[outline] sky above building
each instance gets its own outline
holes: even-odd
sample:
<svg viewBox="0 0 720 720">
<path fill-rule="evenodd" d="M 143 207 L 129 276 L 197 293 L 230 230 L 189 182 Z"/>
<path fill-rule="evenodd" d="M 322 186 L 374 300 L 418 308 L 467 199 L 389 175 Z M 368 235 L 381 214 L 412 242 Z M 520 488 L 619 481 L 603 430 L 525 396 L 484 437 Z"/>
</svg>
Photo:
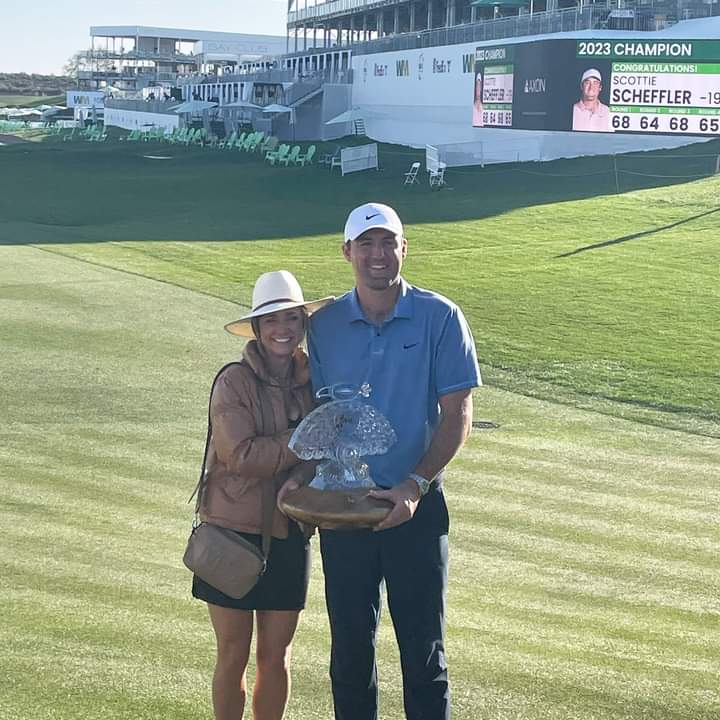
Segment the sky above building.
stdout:
<svg viewBox="0 0 720 720">
<path fill-rule="evenodd" d="M 133 0 L 120 3 L 93 3 L 86 0 L 37 0 L 31 2 L 15 1 L 5 3 L 0 13 L 0 72 L 20 72 L 50 74 L 61 74 L 63 66 L 74 53 L 90 46 L 89 26 L 120 25 L 134 25 L 284 36 L 286 31 L 287 0 L 168 0 Z"/>
</svg>

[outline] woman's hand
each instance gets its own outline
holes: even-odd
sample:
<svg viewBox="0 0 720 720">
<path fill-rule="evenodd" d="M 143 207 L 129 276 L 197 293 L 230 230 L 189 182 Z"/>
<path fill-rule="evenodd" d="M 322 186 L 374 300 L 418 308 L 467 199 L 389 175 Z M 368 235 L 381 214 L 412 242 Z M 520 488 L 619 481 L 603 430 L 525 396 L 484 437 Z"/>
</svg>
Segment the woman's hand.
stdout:
<svg viewBox="0 0 720 720">
<path fill-rule="evenodd" d="M 282 505 L 285 496 L 290 492 L 299 488 L 300 484 L 295 480 L 289 477 L 285 482 L 280 488 L 277 494 L 277 506 L 279 510 L 285 514 Z"/>
</svg>

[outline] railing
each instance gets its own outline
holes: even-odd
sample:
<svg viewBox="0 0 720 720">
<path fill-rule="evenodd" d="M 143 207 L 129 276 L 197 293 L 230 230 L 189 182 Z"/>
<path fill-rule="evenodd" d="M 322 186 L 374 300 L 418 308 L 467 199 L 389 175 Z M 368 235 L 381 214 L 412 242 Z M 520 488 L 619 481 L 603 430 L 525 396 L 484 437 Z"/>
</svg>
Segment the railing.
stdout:
<svg viewBox="0 0 720 720">
<path fill-rule="evenodd" d="M 195 55 L 176 52 L 163 52 L 131 50 L 123 51 L 116 51 L 108 50 L 94 49 L 85 53 L 85 57 L 92 60 L 97 59 L 159 60 L 194 63 L 199 59 Z"/>
<path fill-rule="evenodd" d="M 298 21 L 321 17 L 326 17 L 356 9 L 376 7 L 393 4 L 393 0 L 333 0 L 329 2 L 323 2 L 314 6 L 294 11 L 288 12 L 287 23 L 291 24 Z"/>
<path fill-rule="evenodd" d="M 289 26 L 306 20 L 330 19 L 357 10 L 371 10 L 381 8 L 385 6 L 395 6 L 399 4 L 399 0 L 320 0 L 313 6 L 288 12 L 287 21 Z M 611 0 L 607 3 L 602 0 L 597 0 L 608 8 L 640 9 L 652 7 L 659 10 L 672 13 L 677 12 L 675 3 L 650 0 Z M 718 0 L 689 1 L 683 2 L 682 19 L 689 19 L 707 17 L 713 15 L 712 8 L 708 9 L 707 4 L 711 5 Z M 636 27 L 624 29 L 642 29 Z"/>
<path fill-rule="evenodd" d="M 609 14 L 608 8 L 591 6 L 581 10 L 574 8 L 508 17 L 468 24 L 385 37 L 351 46 L 354 54 L 368 54 L 483 41 L 539 34 L 564 32 L 598 28 L 603 26 Z"/>
<path fill-rule="evenodd" d="M 124 70 L 92 71 L 78 71 L 78 79 L 87 80 L 132 81 L 130 80 L 160 81 L 170 83 L 175 83 L 178 77 L 177 73 L 159 72 L 152 68 L 129 68 Z"/>
<path fill-rule="evenodd" d="M 180 103 L 176 100 L 166 101 L 158 100 L 126 99 L 106 99 L 104 105 L 106 109 L 115 109 L 129 111 L 169 114 L 175 114 L 172 109 L 177 107 Z"/>
<path fill-rule="evenodd" d="M 222 75 L 195 73 L 184 75 L 178 78 L 178 85 L 213 84 L 231 82 L 241 82 L 260 81 L 270 83 L 294 82 L 295 78 L 293 72 L 289 70 L 276 70 L 261 71 L 246 73 L 226 73 Z"/>
<path fill-rule="evenodd" d="M 319 85 L 323 83 L 352 84 L 353 77 L 352 70 L 348 69 L 344 70 L 327 68 L 322 70 L 308 72 L 289 69 L 261 71 L 249 73 L 237 73 L 218 75 L 191 74 L 178 77 L 177 82 L 178 86 L 227 83 L 232 82 L 260 82 L 270 84 L 280 84 L 289 82 L 306 85 Z M 303 95 L 313 90 L 305 90 Z"/>
</svg>

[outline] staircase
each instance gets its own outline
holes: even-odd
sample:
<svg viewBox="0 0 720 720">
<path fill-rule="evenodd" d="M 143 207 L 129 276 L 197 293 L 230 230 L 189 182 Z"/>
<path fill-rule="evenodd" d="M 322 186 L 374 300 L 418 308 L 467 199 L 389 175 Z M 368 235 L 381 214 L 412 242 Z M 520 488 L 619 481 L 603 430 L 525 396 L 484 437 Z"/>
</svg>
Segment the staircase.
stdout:
<svg viewBox="0 0 720 720">
<path fill-rule="evenodd" d="M 366 136 L 366 132 L 365 123 L 363 119 L 358 119 L 354 121 L 354 135 Z"/>
</svg>

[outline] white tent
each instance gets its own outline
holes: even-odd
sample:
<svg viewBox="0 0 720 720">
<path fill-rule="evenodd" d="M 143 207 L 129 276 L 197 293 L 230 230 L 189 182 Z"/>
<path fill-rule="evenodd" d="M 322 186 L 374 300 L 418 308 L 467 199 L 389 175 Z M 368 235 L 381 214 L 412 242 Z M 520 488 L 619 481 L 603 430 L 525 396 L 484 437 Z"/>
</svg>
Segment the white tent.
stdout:
<svg viewBox="0 0 720 720">
<path fill-rule="evenodd" d="M 233 109 L 262 110 L 261 106 L 252 103 L 247 101 L 241 100 L 236 101 L 223 105 L 223 109 L 228 108 Z"/>
<path fill-rule="evenodd" d="M 217 106 L 217 103 L 197 100 L 191 100 L 182 103 L 176 107 L 172 108 L 172 111 L 179 114 L 189 114 L 206 111 Z"/>
<path fill-rule="evenodd" d="M 293 108 L 275 103 L 262 108 L 264 113 L 293 113 Z"/>
<path fill-rule="evenodd" d="M 358 107 L 354 107 L 338 115 L 325 122 L 326 125 L 333 124 L 339 124 L 350 123 L 359 120 L 365 120 L 374 118 L 385 117 L 381 114 L 370 110 L 362 110 Z"/>
</svg>

